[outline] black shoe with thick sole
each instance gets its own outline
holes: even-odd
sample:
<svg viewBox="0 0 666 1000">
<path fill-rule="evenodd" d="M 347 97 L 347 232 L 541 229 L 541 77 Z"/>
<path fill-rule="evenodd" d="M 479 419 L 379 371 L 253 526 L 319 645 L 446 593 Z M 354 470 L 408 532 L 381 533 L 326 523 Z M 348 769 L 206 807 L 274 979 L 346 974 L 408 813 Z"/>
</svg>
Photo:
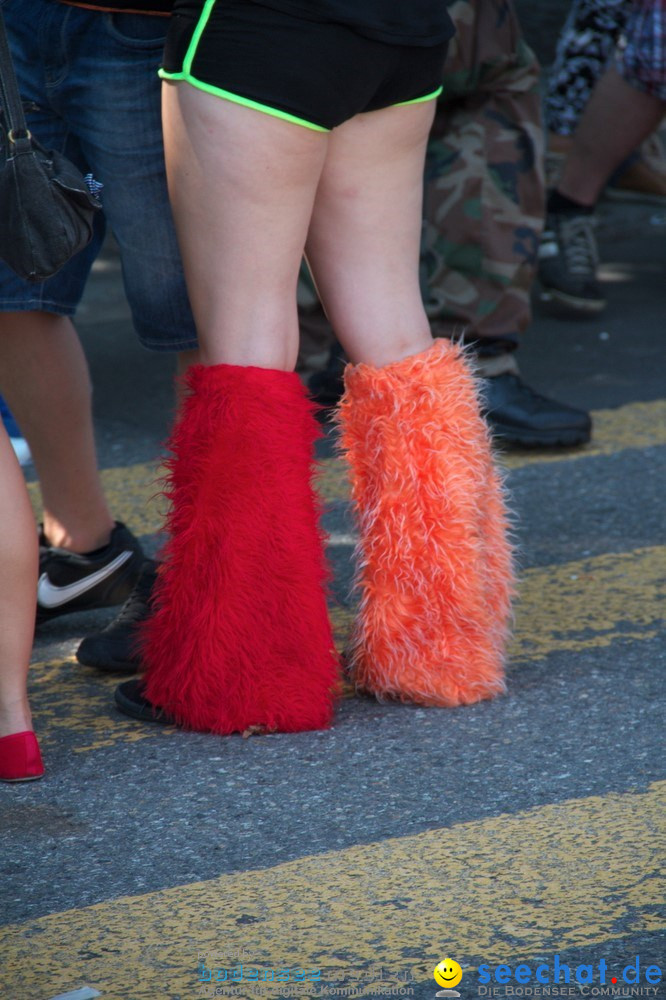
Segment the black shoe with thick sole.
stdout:
<svg viewBox="0 0 666 1000">
<path fill-rule="evenodd" d="M 526 447 L 562 447 L 580 445 L 590 441 L 592 424 L 588 413 L 541 395 L 523 382 L 517 374 L 504 373 L 499 375 L 481 379 L 483 390 L 483 411 L 494 438 L 501 442 Z"/>
<path fill-rule="evenodd" d="M 129 595 L 137 579 L 145 557 L 140 544 L 133 534 L 121 522 L 116 522 L 107 546 L 87 554 L 78 554 L 68 550 L 49 546 L 44 537 L 40 535 L 39 558 L 39 576 L 37 596 L 37 625 L 63 615 L 121 604 Z"/>
<path fill-rule="evenodd" d="M 140 574 L 132 591 L 115 618 L 100 631 L 84 638 L 77 650 L 76 657 L 81 664 L 105 671 L 130 674 L 137 673 L 141 668 L 141 655 L 138 643 L 140 626 L 150 616 L 152 595 L 157 576 L 158 563 L 153 560 L 146 560 L 141 569 Z"/>
<path fill-rule="evenodd" d="M 142 679 L 136 679 L 124 682 L 117 687 L 114 694 L 114 698 L 116 705 L 121 712 L 130 717 L 138 720 L 169 725 L 175 725 L 174 720 L 162 709 L 154 705 L 144 696 L 144 683 Z"/>
<path fill-rule="evenodd" d="M 493 377 L 481 378 L 484 401 L 484 413 L 494 438 L 503 443 L 528 447 L 563 447 L 584 444 L 590 440 L 592 423 L 588 413 L 541 395 L 524 383 L 517 374 L 504 373 Z M 334 407 L 339 401 L 344 390 L 342 377 L 345 361 L 338 351 L 332 353 L 326 368 L 312 376 L 309 382 L 310 392 L 317 403 L 326 408 Z"/>
</svg>

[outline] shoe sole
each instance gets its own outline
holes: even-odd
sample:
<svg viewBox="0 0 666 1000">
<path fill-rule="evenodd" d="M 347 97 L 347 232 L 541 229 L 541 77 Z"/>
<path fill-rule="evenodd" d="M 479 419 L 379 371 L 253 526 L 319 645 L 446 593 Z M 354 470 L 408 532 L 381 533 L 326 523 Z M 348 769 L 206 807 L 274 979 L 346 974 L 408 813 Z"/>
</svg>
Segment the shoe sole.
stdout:
<svg viewBox="0 0 666 1000">
<path fill-rule="evenodd" d="M 568 318 L 592 318 L 597 316 L 605 309 L 607 304 L 606 300 L 590 300 L 568 295 L 558 290 L 548 289 L 542 289 L 539 295 L 539 300 L 553 316 Z"/>
<path fill-rule="evenodd" d="M 76 655 L 76 659 L 81 665 L 103 671 L 113 673 L 133 675 L 141 671 L 142 665 L 140 660 L 134 661 L 126 659 L 116 659 L 111 656 L 97 656 L 93 653 L 87 653 L 84 647 L 82 656 L 81 649 L 77 650 Z"/>
<path fill-rule="evenodd" d="M 513 444 L 528 448 L 553 447 L 571 447 L 588 443 L 591 439 L 591 432 L 584 431 L 562 430 L 557 430 L 549 434 L 545 432 L 536 433 L 527 431 L 523 432 L 518 431 L 513 428 L 493 423 L 489 420 L 492 436 L 500 443 Z"/>
<path fill-rule="evenodd" d="M 136 720 L 165 725 L 177 725 L 175 721 L 160 710 L 156 715 L 154 709 L 138 705 L 134 702 L 126 698 L 122 693 L 117 690 L 114 693 L 114 701 L 119 710 L 124 714 Z"/>
<path fill-rule="evenodd" d="M 650 206 L 661 208 L 666 207 L 666 195 L 636 191 L 630 189 L 614 188 L 605 188 L 604 197 L 615 202 L 628 202 L 634 204 L 644 204 Z"/>
</svg>

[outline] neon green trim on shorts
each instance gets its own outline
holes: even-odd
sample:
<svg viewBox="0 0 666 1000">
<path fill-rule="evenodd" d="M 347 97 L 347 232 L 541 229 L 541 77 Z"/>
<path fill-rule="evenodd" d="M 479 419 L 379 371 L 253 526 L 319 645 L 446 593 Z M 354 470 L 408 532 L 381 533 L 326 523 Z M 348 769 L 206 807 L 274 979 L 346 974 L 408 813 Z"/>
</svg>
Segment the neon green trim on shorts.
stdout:
<svg viewBox="0 0 666 1000">
<path fill-rule="evenodd" d="M 160 78 L 169 81 L 184 81 L 198 89 L 232 102 L 264 113 L 318 132 L 329 133 L 329 129 L 282 111 L 203 82 L 184 72 L 178 73 L 169 73 L 160 68 L 159 73 Z"/>
<path fill-rule="evenodd" d="M 184 58 L 182 72 L 172 73 L 159 69 L 160 78 L 167 81 L 184 81 L 198 89 L 235 103 L 319 132 L 327 133 L 332 130 L 272 107 L 252 100 L 201 81 L 192 75 L 191 70 L 200 40 L 217 0 L 206 0 Z M 437 90 L 430 94 L 394 105 L 396 107 L 424 102 L 436 98 L 444 88 L 440 86 Z"/>
<path fill-rule="evenodd" d="M 201 81 L 192 75 L 191 70 L 199 43 L 215 4 L 217 0 L 206 0 L 193 34 L 184 59 L 182 72 L 170 73 L 162 69 L 158 70 L 161 79 L 169 81 L 184 81 L 198 89 L 232 102 L 308 128 L 316 131 L 329 132 L 330 130 L 272 107 L 257 102 Z"/>
<path fill-rule="evenodd" d="M 216 0 L 206 0 L 201 14 L 194 31 L 183 62 L 183 72 L 189 75 L 199 42 L 215 4 Z"/>
<path fill-rule="evenodd" d="M 443 86 L 440 86 L 434 91 L 426 95 L 407 101 L 397 103 L 394 107 L 400 107 L 425 102 L 437 98 L 443 91 Z"/>
</svg>

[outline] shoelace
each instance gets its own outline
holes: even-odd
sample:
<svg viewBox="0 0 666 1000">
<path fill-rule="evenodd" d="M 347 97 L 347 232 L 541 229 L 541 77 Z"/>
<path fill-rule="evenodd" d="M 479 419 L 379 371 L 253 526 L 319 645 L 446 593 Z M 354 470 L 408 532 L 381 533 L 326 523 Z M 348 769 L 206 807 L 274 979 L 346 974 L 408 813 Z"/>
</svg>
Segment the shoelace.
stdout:
<svg viewBox="0 0 666 1000">
<path fill-rule="evenodd" d="M 586 216 L 573 216 L 559 220 L 560 238 L 559 242 L 569 271 L 576 276 L 595 278 L 598 262 L 598 253 L 594 230 L 594 220 Z"/>
<path fill-rule="evenodd" d="M 150 597 L 156 577 L 151 573 L 146 573 L 141 576 L 120 610 L 114 623 L 124 622 L 131 623 L 143 619 L 150 605 Z"/>
</svg>

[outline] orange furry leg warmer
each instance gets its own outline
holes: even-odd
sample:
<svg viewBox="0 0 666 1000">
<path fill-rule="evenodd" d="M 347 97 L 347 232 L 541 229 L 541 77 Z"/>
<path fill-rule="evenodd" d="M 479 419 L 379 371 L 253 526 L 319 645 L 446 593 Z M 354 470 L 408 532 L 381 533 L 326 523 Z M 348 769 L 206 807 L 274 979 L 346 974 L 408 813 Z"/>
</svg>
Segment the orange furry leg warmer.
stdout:
<svg viewBox="0 0 666 1000">
<path fill-rule="evenodd" d="M 318 503 L 312 487 L 314 441 L 320 434 L 313 407 L 295 373 L 228 365 L 194 366 L 185 377 L 190 391 L 172 434 L 167 495 L 172 504 L 166 527 L 170 535 L 156 587 L 153 613 L 142 635 L 146 696 L 186 728 L 225 734 L 256 726 L 272 731 L 294 731 L 323 728 L 331 722 L 338 667 L 328 615 L 325 588 L 327 573 L 318 518 Z"/>
<path fill-rule="evenodd" d="M 475 383 L 460 348 L 443 339 L 424 352 L 379 369 L 367 365 L 349 366 L 345 373 L 346 390 L 338 411 L 342 447 L 351 465 L 352 493 L 360 523 L 359 576 L 361 603 L 350 653 L 356 687 L 380 697 L 391 697 L 427 705 L 454 706 L 492 697 L 504 690 L 503 667 L 513 585 L 512 564 L 501 485 L 493 464 L 487 428 L 480 414 Z"/>
</svg>

